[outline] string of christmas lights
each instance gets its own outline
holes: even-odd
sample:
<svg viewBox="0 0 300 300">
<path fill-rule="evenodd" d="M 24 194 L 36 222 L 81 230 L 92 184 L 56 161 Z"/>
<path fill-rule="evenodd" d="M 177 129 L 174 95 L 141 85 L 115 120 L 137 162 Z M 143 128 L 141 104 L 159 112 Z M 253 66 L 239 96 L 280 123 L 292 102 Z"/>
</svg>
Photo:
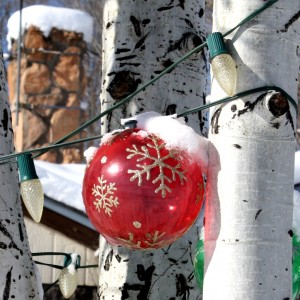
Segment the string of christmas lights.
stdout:
<svg viewBox="0 0 300 300">
<path fill-rule="evenodd" d="M 96 265 L 87 265 L 81 266 L 80 264 L 81 260 L 81 256 L 76 253 L 52 252 L 39 252 L 35 253 L 32 253 L 32 256 L 64 256 L 64 261 L 63 266 L 59 265 L 45 263 L 38 261 L 33 261 L 38 264 L 62 270 L 61 271 L 58 279 L 46 288 L 44 291 L 45 292 L 51 288 L 58 283 L 63 296 L 67 299 L 72 296 L 77 287 L 78 279 L 78 269 L 93 268 L 99 267 Z"/>
<path fill-rule="evenodd" d="M 31 149 L 18 153 L 14 153 L 0 157 L 0 163 L 14 163 L 13 158 L 17 158 L 20 173 L 21 189 L 21 195 L 28 210 L 33 219 L 37 222 L 41 220 L 44 199 L 42 187 L 36 174 L 34 166 L 33 159 L 43 154 L 51 149 L 102 138 L 102 135 L 77 140 L 70 142 L 65 142 L 103 117 L 126 103 L 139 93 L 175 68 L 179 64 L 195 53 L 201 51 L 206 45 L 209 49 L 213 73 L 220 86 L 225 92 L 229 96 L 225 98 L 191 109 L 176 115 L 179 118 L 198 111 L 204 110 L 213 106 L 229 102 L 239 98 L 263 91 L 275 90 L 283 94 L 294 108 L 297 110 L 297 103 L 289 94 L 282 89 L 276 86 L 265 86 L 244 91 L 239 93 L 235 93 L 235 89 L 237 78 L 235 64 L 226 46 L 224 38 L 240 26 L 247 22 L 278 1 L 279 0 L 270 0 L 231 29 L 223 34 L 219 32 L 215 32 L 208 36 L 207 41 L 196 47 L 164 70 L 158 75 L 143 85 L 134 92 L 120 101 L 109 109 L 99 114 L 51 145 L 44 147 L 35 149 Z M 33 253 L 32 256 L 51 255 L 65 255 L 65 261 L 63 266 L 48 264 L 36 261 L 37 264 L 49 266 L 54 268 L 61 269 L 59 279 L 52 284 L 49 288 L 58 282 L 64 298 L 69 298 L 74 292 L 77 286 L 78 273 L 76 269 L 99 267 L 95 265 L 80 266 L 80 256 L 74 253 L 73 254 L 49 252 L 44 253 Z M 31 155 L 36 152 L 35 156 Z"/>
</svg>

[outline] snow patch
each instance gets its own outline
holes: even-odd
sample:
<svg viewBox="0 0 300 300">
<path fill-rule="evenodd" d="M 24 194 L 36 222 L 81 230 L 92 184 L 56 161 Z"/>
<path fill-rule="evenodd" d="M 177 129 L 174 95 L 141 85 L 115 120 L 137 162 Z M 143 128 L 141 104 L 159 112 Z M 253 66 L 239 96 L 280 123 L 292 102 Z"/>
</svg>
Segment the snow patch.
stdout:
<svg viewBox="0 0 300 300">
<path fill-rule="evenodd" d="M 41 5 L 34 5 L 24 8 L 22 11 L 22 33 L 31 26 L 36 26 L 42 31 L 44 36 L 48 37 L 53 27 L 61 30 L 77 32 L 78 33 L 83 33 L 84 40 L 88 43 L 92 42 L 93 30 L 93 18 L 88 14 L 82 11 L 73 9 Z M 16 11 L 9 19 L 7 24 L 8 30 L 7 38 L 8 44 L 8 49 L 10 49 L 12 39 L 17 40 L 19 35 L 20 11 Z"/>
<path fill-rule="evenodd" d="M 91 147 L 90 147 L 86 150 L 84 152 L 84 156 L 88 164 L 91 161 L 95 154 L 98 148 L 93 146 Z"/>
<path fill-rule="evenodd" d="M 179 148 L 180 150 L 187 151 L 191 157 L 193 157 L 202 168 L 205 173 L 208 165 L 208 140 L 195 132 L 191 127 L 187 126 L 182 118 L 176 118 L 177 115 L 163 116 L 158 113 L 154 112 L 148 112 L 126 119 L 122 119 L 121 122 L 124 125 L 127 121 L 132 120 L 137 120 L 137 128 L 150 132 L 158 136 L 166 142 L 166 147 Z"/>
<path fill-rule="evenodd" d="M 63 203 L 69 206 L 77 209 L 81 211 L 85 212 L 85 209 L 82 197 L 82 183 L 86 165 L 84 164 L 56 164 L 43 161 L 39 160 L 34 161 L 37 174 L 42 184 L 45 195 L 55 200 Z"/>
</svg>

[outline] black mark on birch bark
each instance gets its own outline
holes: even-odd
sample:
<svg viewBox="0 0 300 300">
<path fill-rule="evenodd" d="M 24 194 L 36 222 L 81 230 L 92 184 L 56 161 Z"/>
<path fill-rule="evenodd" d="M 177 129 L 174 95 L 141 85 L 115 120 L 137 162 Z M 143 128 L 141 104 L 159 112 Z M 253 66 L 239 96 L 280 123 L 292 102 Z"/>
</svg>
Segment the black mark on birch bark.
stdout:
<svg viewBox="0 0 300 300">
<path fill-rule="evenodd" d="M 181 299 L 189 299 L 190 293 L 190 289 L 192 289 L 192 287 L 188 286 L 187 281 L 184 275 L 182 274 L 176 274 L 176 297 L 184 297 Z"/>
<path fill-rule="evenodd" d="M 261 213 L 262 209 L 260 209 L 256 212 L 255 219 L 255 221 L 260 213 Z"/>
<path fill-rule="evenodd" d="M 238 111 L 237 115 L 238 117 L 248 112 L 252 112 L 257 104 L 262 100 L 264 99 L 264 98 L 267 94 L 268 93 L 264 93 L 262 94 L 253 102 L 246 102 L 245 104 L 245 108 L 241 110 Z M 236 116 L 235 114 L 233 118 Z"/>
<path fill-rule="evenodd" d="M 134 50 L 141 48 L 144 44 L 144 43 L 150 32 L 148 33 L 137 42 L 134 48 Z"/>
<path fill-rule="evenodd" d="M 186 95 L 186 92 L 184 90 L 180 90 L 174 89 L 172 90 L 174 91 L 181 95 Z"/>
<path fill-rule="evenodd" d="M 108 29 L 112 24 L 113 23 L 109 22 L 106 24 L 106 29 Z"/>
<path fill-rule="evenodd" d="M 116 58 L 116 61 L 120 61 L 133 59 L 136 58 L 136 55 L 129 55 L 127 56 Z"/>
<path fill-rule="evenodd" d="M 143 26 L 144 26 L 150 23 L 150 19 L 143 19 L 145 20 L 141 20 L 143 21 L 141 22 Z"/>
<path fill-rule="evenodd" d="M 5 243 L 1 242 L 0 243 L 0 248 L 5 250 L 6 248 L 7 250 L 7 245 Z"/>
<path fill-rule="evenodd" d="M 121 258 L 120 255 L 116 254 L 115 256 L 116 260 L 120 263 L 121 262 Z"/>
<path fill-rule="evenodd" d="M 135 33 L 139 38 L 141 35 L 141 30 L 140 23 L 138 19 L 132 15 L 130 16 L 130 20 L 134 28 Z"/>
<path fill-rule="evenodd" d="M 154 74 L 159 74 L 167 68 L 171 66 L 174 62 L 172 60 L 168 59 L 169 60 L 163 60 L 162 62 L 162 66 L 165 68 L 162 70 L 158 70 L 154 71 Z M 174 67 L 170 69 L 167 73 L 171 73 L 173 71 L 175 67 Z"/>
<path fill-rule="evenodd" d="M 288 232 L 289 236 L 292 237 L 293 237 L 294 233 L 293 235 L 293 230 L 291 228 Z"/>
<path fill-rule="evenodd" d="M 144 266 L 139 264 L 138 266 L 137 264 L 137 272 L 136 272 L 138 279 L 142 282 L 144 282 L 144 284 L 137 283 L 135 284 L 124 283 L 123 287 L 121 289 L 122 293 L 121 300 L 126 299 L 131 299 L 129 291 L 140 291 L 140 292 L 137 296 L 137 300 L 144 300 L 149 299 L 149 293 L 151 285 L 152 277 L 153 273 L 155 269 L 155 266 L 153 265 L 149 267 L 145 270 Z"/>
<path fill-rule="evenodd" d="M 184 11 L 185 7 L 184 5 L 185 1 L 186 0 L 179 0 L 179 7 L 181 7 Z"/>
<path fill-rule="evenodd" d="M 3 293 L 3 300 L 8 300 L 10 297 L 11 279 L 12 275 L 12 271 L 13 267 L 11 267 L 11 268 L 6 275 L 6 281 Z"/>
<path fill-rule="evenodd" d="M 131 50 L 128 48 L 118 48 L 115 53 L 116 54 L 125 53 L 123 52 L 128 52 Z"/>
<path fill-rule="evenodd" d="M 204 14 L 204 10 L 202 7 L 199 11 L 199 17 L 202 18 Z"/>
<path fill-rule="evenodd" d="M 2 223 L 2 221 L 0 221 L 0 232 L 7 237 L 11 241 L 8 247 L 11 248 L 13 248 L 19 251 L 21 255 L 23 255 L 23 251 L 17 247 L 17 246 L 13 240 L 12 236 L 10 234 Z"/>
<path fill-rule="evenodd" d="M 24 239 L 24 236 L 22 228 L 22 224 L 20 222 L 18 225 L 19 231 L 20 239 L 23 243 Z"/>
<path fill-rule="evenodd" d="M 111 250 L 107 256 L 105 261 L 104 268 L 105 271 L 109 271 L 112 261 L 113 255 L 113 250 Z"/>
<path fill-rule="evenodd" d="M 219 132 L 219 127 L 220 127 L 218 123 L 219 123 L 219 118 L 222 111 L 222 108 L 218 108 L 214 113 L 211 120 L 211 130 L 213 134 L 218 134 Z"/>
<path fill-rule="evenodd" d="M 167 51 L 167 53 L 171 52 L 172 51 L 178 50 L 184 54 L 193 49 L 201 44 L 202 44 L 202 40 L 200 36 L 192 32 L 185 32 L 180 39 L 174 42 L 174 44 L 170 45 Z"/>
<path fill-rule="evenodd" d="M 165 7 L 161 7 L 156 10 L 159 11 L 164 11 L 169 10 L 175 7 L 173 6 L 167 6 Z"/>
<path fill-rule="evenodd" d="M 193 29 L 194 27 L 192 23 L 189 19 L 185 19 L 179 18 L 182 20 L 191 28 Z"/>
<path fill-rule="evenodd" d="M 288 110 L 286 114 L 287 122 L 286 124 L 290 123 L 293 130 L 294 133 L 295 131 L 295 129 L 293 119 L 291 114 L 289 110 Z"/>
<path fill-rule="evenodd" d="M 239 149 L 243 148 L 238 144 L 233 144 L 234 147 L 238 149 Z"/>
<path fill-rule="evenodd" d="M 3 111 L 3 119 L 1 121 L 4 131 L 7 131 L 8 130 L 8 126 L 9 116 L 7 109 L 5 108 Z"/>
<path fill-rule="evenodd" d="M 169 261 L 172 262 L 173 266 L 175 263 L 175 265 L 179 263 L 178 262 L 177 260 L 172 258 L 168 258 Z"/>
<path fill-rule="evenodd" d="M 113 99 L 118 101 L 124 98 L 134 92 L 137 88 L 141 81 L 140 79 L 135 79 L 133 73 L 129 71 L 121 71 L 117 73 L 116 72 L 114 78 L 110 83 L 107 89 L 107 90 Z"/>
<path fill-rule="evenodd" d="M 166 115 L 171 115 L 176 114 L 176 110 L 177 106 L 176 104 L 172 104 L 168 105 L 168 106 L 166 110 Z"/>
<path fill-rule="evenodd" d="M 280 30 L 280 32 L 287 32 L 289 28 L 293 23 L 299 19 L 300 15 L 300 11 L 299 11 L 294 15 L 293 15 L 291 19 L 284 25 L 284 29 Z"/>
</svg>

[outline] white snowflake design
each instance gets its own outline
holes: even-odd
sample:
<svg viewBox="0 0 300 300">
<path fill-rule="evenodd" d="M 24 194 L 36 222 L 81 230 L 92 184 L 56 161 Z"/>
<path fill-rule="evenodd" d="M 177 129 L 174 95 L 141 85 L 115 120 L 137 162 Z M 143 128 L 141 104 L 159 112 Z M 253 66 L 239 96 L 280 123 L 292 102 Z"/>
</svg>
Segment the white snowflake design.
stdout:
<svg viewBox="0 0 300 300">
<path fill-rule="evenodd" d="M 141 146 L 140 151 L 135 144 L 132 145 L 132 149 L 128 148 L 125 150 L 130 153 L 127 157 L 128 160 L 136 156 L 140 156 L 137 160 L 138 163 L 146 159 L 149 159 L 153 161 L 150 165 L 145 165 L 137 163 L 136 166 L 140 170 L 128 170 L 128 173 L 134 175 L 130 178 L 131 182 L 138 178 L 138 185 L 141 186 L 142 184 L 142 176 L 146 173 L 146 180 L 150 180 L 151 175 L 150 173 L 153 168 L 159 168 L 159 175 L 151 181 L 154 184 L 160 182 L 159 187 L 155 190 L 155 194 L 161 192 L 162 198 L 165 198 L 167 192 L 171 193 L 172 191 L 170 187 L 166 184 L 176 180 L 176 175 L 179 177 L 181 185 L 183 185 L 186 178 L 179 162 L 175 167 L 169 165 L 165 162 L 168 158 L 172 158 L 177 160 L 178 155 L 178 151 L 174 149 L 169 151 L 169 153 L 165 156 L 161 156 L 160 150 L 165 147 L 165 144 L 158 145 L 158 142 L 156 137 L 150 134 L 149 137 L 152 140 L 153 144 L 148 143 L 147 146 Z M 156 149 L 156 157 L 150 155 L 148 148 Z M 165 175 L 165 169 L 171 170 L 172 174 L 172 179 Z"/>
<path fill-rule="evenodd" d="M 133 233 L 128 233 L 128 239 L 118 238 L 121 241 L 126 244 L 129 248 L 136 249 L 143 249 L 142 244 L 146 245 L 148 250 L 149 249 L 155 249 L 155 246 L 158 247 L 164 246 L 165 240 L 160 239 L 165 235 L 165 232 L 161 233 L 158 232 L 160 231 L 155 231 L 153 234 L 149 233 L 145 233 L 145 240 L 141 240 L 135 241 L 135 237 Z"/>
<path fill-rule="evenodd" d="M 98 177 L 98 185 L 94 184 L 93 188 L 92 189 L 92 195 L 96 197 L 96 201 L 94 201 L 94 204 L 99 213 L 102 208 L 107 215 L 111 216 L 113 206 L 117 208 L 119 204 L 118 199 L 118 197 L 114 197 L 114 192 L 118 189 L 115 187 L 115 183 L 111 183 L 107 184 L 107 180 L 104 179 L 102 174 L 101 177 Z"/>
</svg>

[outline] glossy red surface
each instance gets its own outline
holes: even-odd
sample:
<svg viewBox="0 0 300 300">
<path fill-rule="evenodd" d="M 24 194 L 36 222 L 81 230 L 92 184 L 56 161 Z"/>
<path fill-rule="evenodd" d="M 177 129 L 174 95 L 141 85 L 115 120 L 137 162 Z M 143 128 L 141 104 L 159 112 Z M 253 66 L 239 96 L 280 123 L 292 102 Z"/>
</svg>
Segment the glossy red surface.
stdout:
<svg viewBox="0 0 300 300">
<path fill-rule="evenodd" d="M 133 249 L 147 249 L 160 248 L 168 245 L 176 240 L 184 234 L 194 222 L 198 215 L 203 202 L 204 187 L 201 169 L 189 156 L 186 152 L 175 149 L 168 149 L 160 138 L 154 135 L 138 129 L 128 129 L 115 136 L 99 148 L 87 167 L 83 184 L 83 198 L 88 216 L 94 226 L 110 243 L 127 247 Z"/>
</svg>

